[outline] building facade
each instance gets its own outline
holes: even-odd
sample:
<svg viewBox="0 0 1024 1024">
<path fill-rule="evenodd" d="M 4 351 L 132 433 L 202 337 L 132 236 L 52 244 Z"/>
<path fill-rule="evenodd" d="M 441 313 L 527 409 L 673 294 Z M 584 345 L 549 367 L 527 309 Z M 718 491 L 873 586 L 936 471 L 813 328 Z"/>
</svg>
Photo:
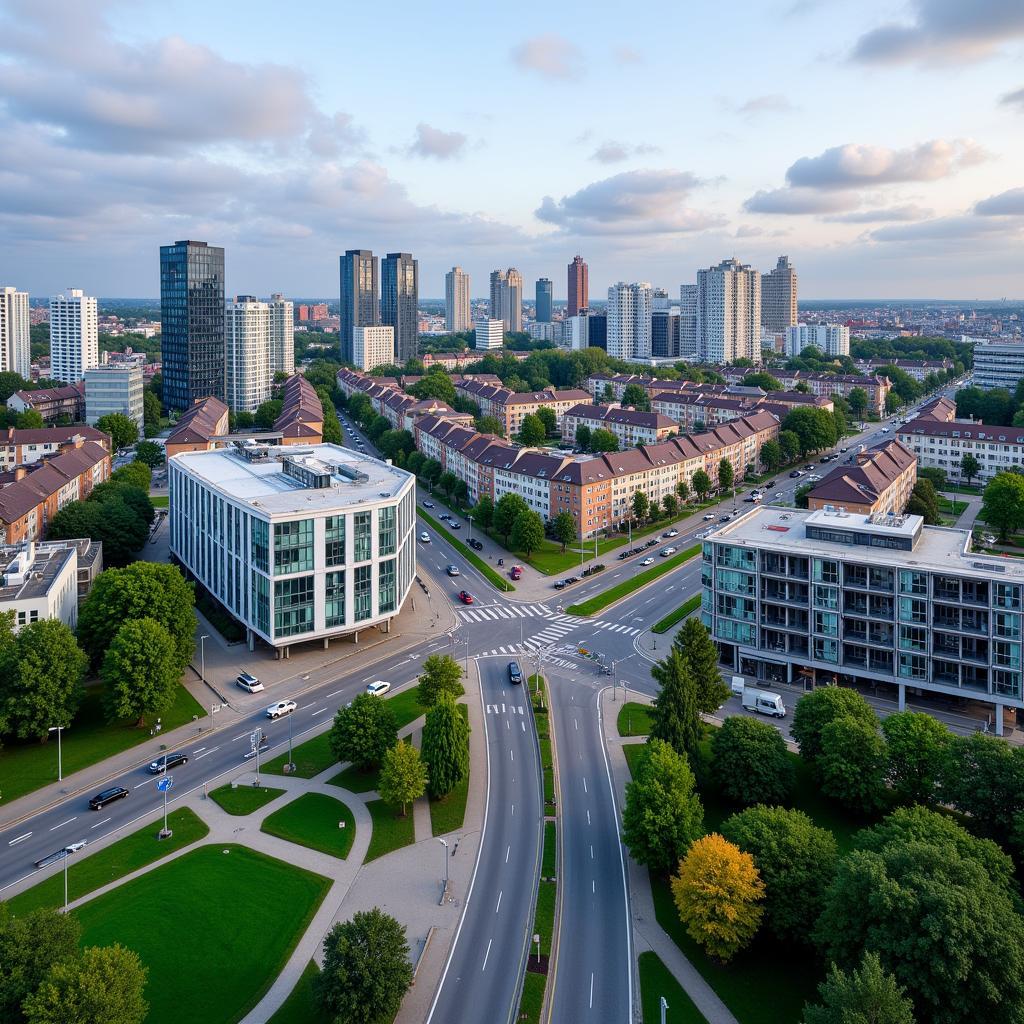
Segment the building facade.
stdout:
<svg viewBox="0 0 1024 1024">
<path fill-rule="evenodd" d="M 53 378 L 68 384 L 74 384 L 82 380 L 86 370 L 99 364 L 98 331 L 98 312 L 96 299 L 85 295 L 81 289 L 70 289 L 65 293 L 50 298 L 50 373 Z"/>
<path fill-rule="evenodd" d="M 550 323 L 552 319 L 553 299 L 553 289 L 551 279 L 541 278 L 536 281 L 535 292 L 535 318 L 538 323 Z"/>
<path fill-rule="evenodd" d="M 251 296 L 241 295 L 227 303 L 225 308 L 226 390 L 226 403 L 232 411 L 253 413 L 265 402 L 269 400 L 272 379 L 271 362 L 271 330 L 269 305 Z"/>
<path fill-rule="evenodd" d="M 56 388 L 40 389 L 33 391 L 16 391 L 7 401 L 7 407 L 17 412 L 32 410 L 39 412 L 45 423 L 52 423 L 64 419 L 74 422 L 82 422 L 85 418 L 85 390 L 83 382 Z"/>
<path fill-rule="evenodd" d="M 472 327 L 470 311 L 471 291 L 471 276 L 458 266 L 454 266 L 445 276 L 446 295 L 446 330 L 450 332 L 466 332 Z"/>
<path fill-rule="evenodd" d="M 760 363 L 761 277 L 756 270 L 733 259 L 727 259 L 715 267 L 698 271 L 697 294 L 697 318 L 696 322 L 698 357 L 705 362 L 718 363 L 731 363 L 740 358 L 748 358 L 754 363 Z"/>
<path fill-rule="evenodd" d="M 93 425 L 104 416 L 115 413 L 123 414 L 135 422 L 142 438 L 144 425 L 143 397 L 144 389 L 144 379 L 142 367 L 137 364 L 105 364 L 88 369 L 85 373 L 86 423 Z"/>
<path fill-rule="evenodd" d="M 490 276 L 490 319 L 502 321 L 506 332 L 522 332 L 522 277 L 518 270 L 512 267 L 506 270 L 493 270 Z"/>
<path fill-rule="evenodd" d="M 901 514 L 905 509 L 917 479 L 917 460 L 913 452 L 897 439 L 884 441 L 851 457 L 851 465 L 834 467 L 807 495 L 808 509 L 812 511 L 839 508 L 847 512 L 868 515 L 879 513 Z"/>
<path fill-rule="evenodd" d="M 666 438 L 678 431 L 678 425 L 670 418 L 659 413 L 584 404 L 579 404 L 568 410 L 562 418 L 561 429 L 563 441 L 574 442 L 578 426 L 585 426 L 592 431 L 596 429 L 605 429 L 614 434 L 623 448 L 642 444 L 653 444 Z"/>
<path fill-rule="evenodd" d="M 59 620 L 73 630 L 77 627 L 79 600 L 79 547 L 83 545 L 87 556 L 87 567 L 92 556 L 97 555 L 102 559 L 100 542 L 85 540 L 40 544 L 30 541 L 22 545 L 0 547 L 0 614 L 14 612 L 14 632 L 29 624 L 48 619 Z"/>
<path fill-rule="evenodd" d="M 1014 393 L 1018 383 L 1024 378 L 1024 342 L 1016 341 L 980 341 L 974 345 L 973 385 L 985 390 L 1004 388 Z"/>
<path fill-rule="evenodd" d="M 415 477 L 380 461 L 332 444 L 285 448 L 250 444 L 177 456 L 168 462 L 170 552 L 247 630 L 251 649 L 257 637 L 286 655 L 291 644 L 355 634 L 373 625 L 386 632 L 403 605 L 416 574 Z"/>
<path fill-rule="evenodd" d="M 800 324 L 785 328 L 785 354 L 791 357 L 799 356 L 802 350 L 810 345 L 817 348 L 826 356 L 849 356 L 849 328 L 844 325 L 810 325 Z"/>
<path fill-rule="evenodd" d="M 694 284 L 680 285 L 679 350 L 680 357 L 687 360 L 696 360 L 698 353 L 697 316 L 698 292 L 698 286 Z"/>
<path fill-rule="evenodd" d="M 587 264 L 580 255 L 576 255 L 568 266 L 567 271 L 567 317 L 573 317 L 589 307 L 589 272 Z"/>
<path fill-rule="evenodd" d="M 658 358 L 680 357 L 680 315 L 678 306 L 671 306 L 667 308 L 653 309 L 651 319 L 651 356 Z"/>
<path fill-rule="evenodd" d="M 612 357 L 627 360 L 649 358 L 651 354 L 651 327 L 652 287 L 648 282 L 630 283 L 619 282 L 608 289 L 607 319 L 607 353 Z"/>
<path fill-rule="evenodd" d="M 390 326 L 378 325 L 353 328 L 354 334 L 353 355 L 351 360 L 356 366 L 365 371 L 371 370 L 378 366 L 394 363 L 396 356 L 395 352 L 394 329 Z"/>
<path fill-rule="evenodd" d="M 768 333 L 782 333 L 798 322 L 798 284 L 797 275 L 788 256 L 780 256 L 774 269 L 761 276 L 761 325 Z"/>
<path fill-rule="evenodd" d="M 31 379 L 30 334 L 29 299 L 28 293 L 19 291 L 15 287 L 5 286 L 0 288 L 0 372 L 16 372 L 26 380 Z"/>
<path fill-rule="evenodd" d="M 50 427 L 21 429 L 12 427 L 0 430 L 0 473 L 8 472 L 21 465 L 29 465 L 54 456 L 64 449 L 74 447 L 81 441 L 91 441 L 111 452 L 111 437 L 92 426 L 75 425 L 66 427 Z"/>
<path fill-rule="evenodd" d="M 979 468 L 971 477 L 971 482 L 986 483 L 999 472 L 1009 471 L 1012 467 L 1024 465 L 1024 427 L 987 426 L 976 422 L 952 420 L 946 421 L 925 414 L 897 427 L 897 439 L 915 454 L 921 467 L 932 467 L 942 469 L 952 481 L 965 483 L 969 481 L 960 466 L 963 459 L 967 454 L 974 458 Z"/>
<path fill-rule="evenodd" d="M 499 319 L 490 318 L 488 319 L 481 319 L 474 322 L 474 349 L 478 351 L 482 350 L 496 351 L 502 349 L 504 344 L 504 323 Z"/>
<path fill-rule="evenodd" d="M 381 324 L 392 327 L 394 339 L 394 361 L 402 365 L 418 355 L 418 262 L 410 253 L 388 253 L 382 262 L 381 291 Z"/>
<path fill-rule="evenodd" d="M 371 250 L 348 250 L 340 258 L 340 314 L 339 335 L 340 357 L 343 362 L 354 363 L 354 341 L 356 328 L 378 326 L 380 321 L 378 262 Z"/>
<path fill-rule="evenodd" d="M 292 301 L 285 299 L 281 293 L 273 293 L 268 302 L 270 345 L 270 365 L 271 379 L 279 372 L 291 375 L 294 371 L 294 305 Z"/>
</svg>

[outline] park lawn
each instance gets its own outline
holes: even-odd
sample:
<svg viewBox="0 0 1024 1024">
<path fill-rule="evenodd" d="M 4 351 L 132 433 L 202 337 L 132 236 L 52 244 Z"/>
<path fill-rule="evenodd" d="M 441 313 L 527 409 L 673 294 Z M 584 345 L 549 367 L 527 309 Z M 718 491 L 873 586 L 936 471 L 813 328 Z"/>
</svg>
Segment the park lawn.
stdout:
<svg viewBox="0 0 1024 1024">
<path fill-rule="evenodd" d="M 543 1000 L 546 986 L 546 975 L 527 970 L 525 974 L 519 1012 L 516 1020 L 522 1024 L 540 1024 Z"/>
<path fill-rule="evenodd" d="M 162 825 L 161 819 L 125 836 L 96 853 L 83 852 L 68 861 L 68 900 L 73 901 L 208 836 L 209 828 L 191 809 L 183 807 L 168 813 L 168 825 L 174 833 L 170 839 L 159 840 L 157 835 Z M 59 907 L 63 905 L 63 872 L 59 872 L 5 902 L 13 914 L 20 915 L 42 907 Z"/>
<path fill-rule="evenodd" d="M 61 740 L 64 781 L 72 785 L 74 773 L 142 743 L 151 737 L 149 728 L 136 728 L 136 720 L 122 720 L 109 725 L 103 715 L 101 686 L 89 686 L 71 728 L 63 731 Z M 57 780 L 57 744 L 54 740 L 44 743 L 6 738 L 0 754 L 0 799 L 9 802 Z M 163 732 L 167 733 L 191 721 L 195 717 L 204 718 L 208 712 L 180 685 L 170 709 L 161 716 Z M 157 716 L 147 716 L 147 724 L 151 724 Z"/>
<path fill-rule="evenodd" d="M 945 514 L 957 517 L 963 513 L 968 506 L 968 502 L 964 501 L 953 500 L 940 495 L 938 499 L 939 510 Z"/>
<path fill-rule="evenodd" d="M 293 747 L 293 760 L 296 766 L 294 772 L 288 773 L 294 776 L 307 779 L 316 776 L 331 766 L 336 760 L 329 746 L 330 729 L 298 745 Z M 288 760 L 288 755 L 286 751 L 261 766 L 262 770 L 270 774 L 285 775 L 284 767 Z"/>
<path fill-rule="evenodd" d="M 411 805 L 406 810 L 406 815 L 402 818 L 394 806 L 379 799 L 367 802 L 366 807 L 372 819 L 372 835 L 364 861 L 366 863 L 395 850 L 414 843 L 415 839 L 414 821 Z"/>
<path fill-rule="evenodd" d="M 317 1001 L 315 989 L 317 979 L 321 973 L 318 964 L 314 961 L 310 961 L 286 1000 L 270 1019 L 268 1024 L 332 1024 L 332 1019 L 329 1013 L 323 1009 Z"/>
<path fill-rule="evenodd" d="M 355 838 L 356 826 L 351 809 L 341 801 L 324 794 L 309 792 L 301 795 L 266 817 L 260 827 L 263 832 L 344 860 L 350 851 Z"/>
<path fill-rule="evenodd" d="M 633 743 L 629 744 L 624 744 L 622 749 L 627 762 L 631 777 L 635 777 L 637 764 L 644 753 L 646 747 L 646 743 Z"/>
<path fill-rule="evenodd" d="M 397 729 L 401 729 L 425 714 L 426 710 L 418 701 L 418 686 L 413 685 L 387 698 L 388 704 L 395 718 Z"/>
<path fill-rule="evenodd" d="M 260 786 L 242 785 L 233 786 L 229 783 L 209 792 L 208 796 L 228 814 L 238 816 L 247 815 L 261 808 L 281 795 L 285 790 Z"/>
<path fill-rule="evenodd" d="M 544 826 L 543 855 L 541 874 L 542 878 L 555 878 L 557 874 L 557 849 L 556 826 L 554 822 L 546 822 Z"/>
<path fill-rule="evenodd" d="M 628 702 L 622 706 L 618 714 L 617 722 L 618 732 L 621 737 L 646 736 L 650 733 L 652 721 L 651 717 L 652 705 L 635 702 Z"/>
<path fill-rule="evenodd" d="M 327 780 L 328 784 L 340 787 L 354 793 L 364 793 L 376 790 L 379 782 L 379 769 L 372 769 L 365 772 L 353 765 L 350 766 L 331 778 Z"/>
<path fill-rule="evenodd" d="M 441 836 L 463 827 L 471 773 L 468 770 L 466 776 L 447 794 L 439 800 L 429 799 L 429 806 L 433 836 Z M 461 704 L 457 706 L 465 718 L 468 714 L 468 708 Z"/>
<path fill-rule="evenodd" d="M 680 606 L 660 620 L 651 628 L 654 633 L 663 634 L 700 607 L 701 601 L 701 594 L 695 594 Z"/>
<path fill-rule="evenodd" d="M 151 1006 L 146 1020 L 154 1024 L 185 1019 L 191 1024 L 229 1024 L 242 1018 L 260 1000 L 279 973 L 331 886 L 330 880 L 242 846 L 217 843 L 197 849 L 82 906 L 75 913 L 82 925 L 82 946 L 122 944 L 136 951 L 150 972 L 145 995 Z"/>
<path fill-rule="evenodd" d="M 155 508 L 165 508 L 169 507 L 169 495 L 160 495 L 156 496 L 150 495 L 150 500 Z"/>
<path fill-rule="evenodd" d="M 667 1024 L 706 1024 L 706 1019 L 658 956 L 653 951 L 647 951 L 639 955 L 638 963 L 643 1019 L 643 1024 L 660 1024 L 660 999 L 664 997 L 668 1005 L 665 1020 Z"/>
</svg>

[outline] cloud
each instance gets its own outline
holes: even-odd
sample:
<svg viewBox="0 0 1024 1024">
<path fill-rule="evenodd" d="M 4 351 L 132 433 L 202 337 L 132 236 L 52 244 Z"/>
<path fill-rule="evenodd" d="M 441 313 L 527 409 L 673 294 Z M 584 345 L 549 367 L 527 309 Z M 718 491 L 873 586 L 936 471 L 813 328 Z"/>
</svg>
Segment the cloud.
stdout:
<svg viewBox="0 0 1024 1024">
<path fill-rule="evenodd" d="M 871 232 L 869 237 L 873 240 L 882 242 L 959 241 L 974 240 L 1007 234 L 1017 234 L 1024 229 L 1024 225 L 1013 225 L 1001 220 L 981 218 L 968 215 L 957 215 L 924 221 L 917 224 L 881 228 Z"/>
<path fill-rule="evenodd" d="M 680 233 L 698 231 L 725 223 L 722 218 L 688 208 L 685 204 L 691 192 L 702 182 L 689 172 L 670 170 L 639 170 L 622 173 L 593 183 L 557 201 L 546 195 L 534 215 L 542 221 L 579 234 Z"/>
<path fill-rule="evenodd" d="M 558 80 L 571 80 L 580 78 L 583 74 L 584 66 L 582 51 L 567 39 L 557 34 L 548 33 L 529 38 L 514 48 L 511 53 L 512 61 L 522 69 L 535 72 L 546 78 Z"/>
<path fill-rule="evenodd" d="M 855 197 L 837 193 L 828 193 L 806 188 L 782 188 L 771 190 L 760 190 L 744 202 L 743 208 L 746 212 L 753 213 L 785 215 L 800 215 L 834 213 L 848 210 L 857 205 L 858 201 Z"/>
<path fill-rule="evenodd" d="M 736 107 L 736 112 L 744 116 L 753 117 L 763 114 L 780 113 L 790 113 L 795 109 L 789 100 L 781 94 L 771 94 L 752 97 Z"/>
<path fill-rule="evenodd" d="M 1024 112 L 1024 87 L 1006 94 L 1001 97 L 1000 104 L 1018 108 L 1019 112 Z"/>
<path fill-rule="evenodd" d="M 933 211 L 913 204 L 884 208 L 871 208 L 848 213 L 825 217 L 824 220 L 835 223 L 864 224 L 883 222 L 913 222 L 927 219 L 933 215 Z"/>
<path fill-rule="evenodd" d="M 615 141 L 605 141 L 591 154 L 590 159 L 601 163 L 613 163 L 625 161 L 632 156 L 648 155 L 660 152 L 659 147 L 647 144 L 631 145 Z"/>
<path fill-rule="evenodd" d="M 863 63 L 892 64 L 918 62 L 943 63 L 979 60 L 991 55 L 1002 45 L 1014 38 L 1024 36 L 1024 5 L 1018 0 L 914 0 L 915 18 L 909 23 L 893 23 L 885 24 L 861 36 L 854 46 L 851 58 Z"/>
<path fill-rule="evenodd" d="M 617 63 L 621 65 L 634 65 L 643 63 L 644 59 L 643 55 L 635 49 L 625 45 L 615 48 L 613 55 Z"/>
<path fill-rule="evenodd" d="M 465 134 L 455 131 L 447 132 L 420 121 L 416 128 L 416 138 L 408 148 L 408 152 L 412 155 L 443 160 L 455 158 L 463 153 L 468 140 Z"/>
<path fill-rule="evenodd" d="M 974 206 L 974 213 L 983 216 L 1024 216 L 1024 187 L 1017 187 L 980 201 Z"/>
<path fill-rule="evenodd" d="M 734 237 L 739 239 L 744 238 L 749 238 L 762 236 L 766 233 L 763 228 L 751 225 L 741 225 L 735 230 Z"/>
</svg>

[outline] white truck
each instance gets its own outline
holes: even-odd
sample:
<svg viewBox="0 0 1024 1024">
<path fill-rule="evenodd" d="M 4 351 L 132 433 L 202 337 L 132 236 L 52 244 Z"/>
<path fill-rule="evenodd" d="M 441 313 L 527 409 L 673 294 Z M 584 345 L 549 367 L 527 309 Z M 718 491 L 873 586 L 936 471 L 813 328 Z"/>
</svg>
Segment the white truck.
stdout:
<svg viewBox="0 0 1024 1024">
<path fill-rule="evenodd" d="M 747 685 L 741 676 L 732 676 L 731 687 L 732 692 L 740 697 L 742 705 L 744 709 L 771 716 L 781 718 L 786 717 L 787 711 L 781 695 L 770 691 L 754 688 Z"/>
</svg>

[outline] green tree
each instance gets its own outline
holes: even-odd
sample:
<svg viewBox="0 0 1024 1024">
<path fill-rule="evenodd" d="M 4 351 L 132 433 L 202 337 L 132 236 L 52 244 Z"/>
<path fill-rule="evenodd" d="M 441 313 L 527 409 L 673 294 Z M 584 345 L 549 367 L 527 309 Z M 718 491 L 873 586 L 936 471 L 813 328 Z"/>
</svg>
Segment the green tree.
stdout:
<svg viewBox="0 0 1024 1024">
<path fill-rule="evenodd" d="M 418 399 L 436 399 L 445 402 L 450 405 L 454 403 L 457 393 L 453 382 L 448 374 L 438 369 L 426 375 L 419 381 L 408 388 L 408 392 Z"/>
<path fill-rule="evenodd" d="M 912 1001 L 905 995 L 905 988 L 899 984 L 894 975 L 885 971 L 877 954 L 869 951 L 864 954 L 861 966 L 846 973 L 833 964 L 825 981 L 818 985 L 821 1004 L 804 1006 L 803 1024 L 915 1024 Z"/>
<path fill-rule="evenodd" d="M 564 552 L 568 544 L 576 540 L 577 535 L 576 518 L 570 511 L 562 511 L 556 515 L 552 524 L 552 528 L 555 539 L 560 543 L 562 552 Z"/>
<path fill-rule="evenodd" d="M 378 908 L 367 911 L 357 911 L 349 920 L 335 924 L 325 938 L 323 968 L 316 982 L 317 1001 L 334 1024 L 391 1024 L 413 979 L 409 948 L 404 928 L 398 921 Z"/>
<path fill-rule="evenodd" d="M 767 723 L 743 716 L 732 716 L 725 719 L 721 727 L 713 732 L 711 742 L 713 780 L 726 799 L 733 803 L 742 805 L 782 803 L 788 801 L 794 782 L 794 766 L 784 740 L 778 731 Z"/>
<path fill-rule="evenodd" d="M 386 751 L 380 771 L 377 789 L 382 799 L 388 804 L 401 804 L 401 815 L 405 817 L 407 804 L 425 794 L 427 782 L 427 769 L 421 759 L 419 750 L 400 738 L 396 745 Z"/>
<path fill-rule="evenodd" d="M 528 414 L 523 417 L 518 437 L 519 443 L 525 446 L 533 446 L 542 445 L 546 439 L 547 433 L 542 421 L 536 414 Z"/>
<path fill-rule="evenodd" d="M 16 391 L 23 390 L 27 390 L 31 388 L 31 384 L 18 374 L 12 371 L 0 372 L 0 402 L 5 403 Z"/>
<path fill-rule="evenodd" d="M 840 717 L 850 716 L 872 727 L 877 726 L 877 717 L 873 709 L 861 695 L 852 689 L 835 686 L 825 686 L 801 697 L 797 702 L 794 712 L 791 733 L 800 748 L 800 753 L 809 763 L 814 764 L 823 752 L 822 735 L 826 726 Z"/>
<path fill-rule="evenodd" d="M 458 662 L 451 655 L 441 654 L 431 654 L 424 659 L 422 672 L 418 678 L 417 700 L 421 707 L 430 708 L 436 703 L 443 693 L 457 699 L 465 693 L 462 681 L 462 670 Z"/>
<path fill-rule="evenodd" d="M 547 435 L 553 435 L 557 429 L 557 421 L 555 411 L 551 408 L 547 406 L 542 406 L 538 408 L 536 415 L 541 422 Z"/>
<path fill-rule="evenodd" d="M 263 402 L 257 409 L 255 413 L 255 426 L 262 430 L 272 430 L 274 423 L 281 414 L 283 403 L 281 399 L 274 399 Z"/>
<path fill-rule="evenodd" d="M 905 510 L 909 514 L 920 515 L 926 525 L 941 525 L 942 519 L 938 502 L 938 496 L 931 481 L 925 478 L 916 481 Z"/>
<path fill-rule="evenodd" d="M 362 692 L 347 706 L 339 709 L 335 717 L 329 738 L 329 746 L 335 758 L 339 761 L 352 763 L 358 770 L 366 772 L 381 766 L 386 753 L 397 741 L 397 727 L 393 712 L 387 700 Z"/>
<path fill-rule="evenodd" d="M 137 953 L 118 944 L 106 947 L 87 947 L 79 957 L 61 961 L 51 967 L 37 990 L 24 1001 L 24 1015 L 29 1024 L 142 1024 L 147 1015 L 149 1007 L 143 995 L 148 972 Z"/>
<path fill-rule="evenodd" d="M 788 464 L 796 460 L 800 454 L 800 438 L 798 434 L 791 430 L 783 430 L 779 432 L 778 440 L 784 463 Z"/>
<path fill-rule="evenodd" d="M 366 431 L 367 435 L 374 444 L 377 444 L 383 436 L 390 428 L 390 423 L 387 418 L 381 415 L 376 415 Z"/>
<path fill-rule="evenodd" d="M 686 503 L 689 497 L 690 491 L 690 487 L 688 483 L 685 479 L 680 479 L 676 486 L 676 491 L 680 499 L 684 503 Z"/>
<path fill-rule="evenodd" d="M 673 646 L 680 652 L 694 680 L 698 713 L 709 714 L 716 712 L 730 696 L 730 690 L 723 682 L 718 662 L 718 650 L 707 629 L 698 617 L 688 617 L 672 642 Z"/>
<path fill-rule="evenodd" d="M 871 723 L 848 716 L 842 716 L 826 724 L 821 734 L 822 751 L 817 760 L 822 791 L 851 810 L 868 811 L 882 807 L 885 797 L 885 779 L 887 763 L 885 742 L 880 734 L 877 719 Z"/>
<path fill-rule="evenodd" d="M 1024 476 L 1007 472 L 999 472 L 985 487 L 980 517 L 998 531 L 1000 540 L 1005 542 L 1011 533 L 1019 532 L 1024 526 Z"/>
<path fill-rule="evenodd" d="M 449 471 L 443 471 L 437 482 L 440 487 L 449 498 L 459 482 L 455 474 Z"/>
<path fill-rule="evenodd" d="M 971 818 L 975 830 L 994 839 L 1005 841 L 1013 831 L 1016 817 L 1024 810 L 1024 752 L 1018 747 L 1011 747 L 1004 740 L 976 732 L 968 736 L 952 736 L 948 742 L 941 772 L 941 792 L 943 800 Z"/>
<path fill-rule="evenodd" d="M 685 660 L 678 649 L 674 646 L 665 659 L 656 663 L 650 672 L 660 687 L 651 712 L 652 723 L 650 736 L 664 741 L 680 754 L 696 756 L 703 731 L 698 712 L 696 685 Z"/>
<path fill-rule="evenodd" d="M 16 418 L 14 426 L 18 429 L 22 430 L 29 429 L 41 429 L 46 425 L 40 412 L 34 409 L 28 409 L 18 414 Z"/>
<path fill-rule="evenodd" d="M 633 516 L 636 521 L 641 523 L 645 521 L 650 511 L 650 504 L 647 496 L 641 489 L 634 492 L 632 500 L 632 508 Z"/>
<path fill-rule="evenodd" d="M 514 550 L 521 551 L 528 557 L 541 546 L 545 537 L 544 523 L 538 513 L 531 510 L 519 515 L 513 524 L 511 535 L 511 542 Z"/>
<path fill-rule="evenodd" d="M 110 435 L 114 449 L 128 448 L 138 440 L 138 426 L 134 420 L 121 413 L 112 413 L 101 417 L 96 422 L 96 428 Z"/>
<path fill-rule="evenodd" d="M 751 855 L 765 885 L 765 904 L 766 924 L 776 937 L 785 942 L 806 943 L 822 908 L 825 893 L 834 876 L 838 855 L 837 841 L 830 831 L 816 826 L 806 813 L 777 806 L 755 806 L 733 815 L 722 824 L 722 835 Z"/>
<path fill-rule="evenodd" d="M 860 387 L 856 387 L 851 390 L 847 396 L 847 401 L 850 412 L 855 418 L 863 420 L 868 404 L 868 395 L 865 389 Z"/>
<path fill-rule="evenodd" d="M 505 437 L 505 428 L 503 423 L 496 416 L 480 416 L 475 419 L 475 427 L 478 432 L 486 434 L 492 434 L 501 437 Z"/>
<path fill-rule="evenodd" d="M 948 485 L 947 471 L 939 467 L 918 467 L 918 478 L 929 480 L 933 485 L 936 491 L 945 489 Z"/>
<path fill-rule="evenodd" d="M 649 412 L 651 408 L 650 398 L 644 388 L 637 384 L 629 384 L 624 388 L 621 403 L 623 407 L 632 407 L 640 411 Z"/>
<path fill-rule="evenodd" d="M 469 727 L 466 719 L 459 710 L 452 695 L 443 691 L 426 715 L 422 738 L 422 756 L 427 770 L 429 794 L 435 798 L 443 797 L 452 791 L 469 773 Z"/>
<path fill-rule="evenodd" d="M 145 527 L 150 526 L 155 518 L 155 509 L 147 491 L 131 483 L 127 483 L 122 480 L 104 482 L 94 487 L 87 500 L 104 504 L 112 501 L 124 503 L 137 515 Z"/>
<path fill-rule="evenodd" d="M 422 474 L 432 489 L 441 477 L 444 471 L 442 465 L 436 460 L 429 459 L 423 464 Z"/>
<path fill-rule="evenodd" d="M 453 493 L 453 498 L 458 506 L 463 507 L 467 504 L 469 496 L 469 487 L 465 480 L 459 479 L 456 484 Z"/>
<path fill-rule="evenodd" d="M 426 460 L 422 453 L 418 451 L 413 451 L 406 457 L 405 468 L 408 472 L 412 473 L 418 477 L 421 475 L 423 465 Z"/>
<path fill-rule="evenodd" d="M 140 489 L 148 495 L 152 480 L 152 470 L 147 463 L 136 458 L 131 462 L 120 467 L 112 472 L 110 476 L 110 481 L 133 486 Z"/>
<path fill-rule="evenodd" d="M 52 967 L 63 962 L 75 960 L 79 954 L 78 946 L 81 929 L 78 919 L 73 915 L 66 915 L 54 909 L 37 909 L 16 917 L 0 902 L 0 1019 L 7 1024 L 19 1024 L 25 1019 L 21 1009 L 25 999 L 36 991 Z"/>
<path fill-rule="evenodd" d="M 634 780 L 627 784 L 623 814 L 623 839 L 635 860 L 659 874 L 666 874 L 675 869 L 693 841 L 703 835 L 703 810 L 687 758 L 662 740 L 651 737 L 637 766 Z"/>
<path fill-rule="evenodd" d="M 666 516 L 670 519 L 676 519 L 679 509 L 677 498 L 673 495 L 667 494 L 661 499 L 663 504 Z"/>
<path fill-rule="evenodd" d="M 702 469 L 695 471 L 692 477 L 691 482 L 693 489 L 698 495 L 700 500 L 704 501 L 712 488 L 711 480 L 707 473 Z"/>
<path fill-rule="evenodd" d="M 582 451 L 591 451 L 591 430 L 589 426 L 585 424 L 581 424 L 577 426 L 575 434 L 575 444 L 578 449 Z"/>
<path fill-rule="evenodd" d="M 591 433 L 590 450 L 595 453 L 610 452 L 617 452 L 620 446 L 617 436 L 609 430 L 602 428 L 596 428 Z"/>
<path fill-rule="evenodd" d="M 809 505 L 809 496 L 814 487 L 812 483 L 808 483 L 799 485 L 794 493 L 794 504 L 796 508 L 803 509 L 808 509 Z"/>
<path fill-rule="evenodd" d="M 896 796 L 907 803 L 932 804 L 935 800 L 951 734 L 944 725 L 928 714 L 903 710 L 882 719 L 881 727 L 886 740 L 888 780 Z"/>
<path fill-rule="evenodd" d="M 0 674 L 0 716 L 20 739 L 37 738 L 41 741 L 47 740 L 49 726 L 70 726 L 83 696 L 82 680 L 87 666 L 87 658 L 76 644 L 74 634 L 61 620 L 45 619 L 22 626 L 8 650 Z"/>
<path fill-rule="evenodd" d="M 782 463 L 783 458 L 780 443 L 776 440 L 769 440 L 762 445 L 760 455 L 760 460 L 763 467 L 769 472 L 773 472 L 777 470 Z"/>
<path fill-rule="evenodd" d="M 965 454 L 961 459 L 959 465 L 960 472 L 967 480 L 969 486 L 973 479 L 979 472 L 981 467 L 977 459 L 972 454 Z"/>
<path fill-rule="evenodd" d="M 156 468 L 162 465 L 166 461 L 165 450 L 161 445 L 153 441 L 145 440 L 138 443 L 135 450 L 135 461 L 139 461 L 151 468 Z"/>
<path fill-rule="evenodd" d="M 756 372 L 757 373 L 747 374 L 743 379 L 743 387 L 756 387 L 760 388 L 766 392 L 779 391 L 783 391 L 783 384 L 775 377 L 766 371 Z"/>
<path fill-rule="evenodd" d="M 473 510 L 473 518 L 480 528 L 484 530 L 488 530 L 493 522 L 495 508 L 493 500 L 489 495 L 485 494 L 480 496 Z"/>
<path fill-rule="evenodd" d="M 134 561 L 136 555 L 145 543 L 148 536 L 147 522 L 118 495 L 111 495 L 104 502 L 74 501 L 67 503 L 51 520 L 47 535 L 49 539 L 71 539 L 87 537 L 102 542 L 104 561 L 112 567 L 124 566 Z"/>
<path fill-rule="evenodd" d="M 143 391 L 143 405 L 144 423 L 146 427 L 153 427 L 159 429 L 162 413 L 162 409 L 160 399 L 155 393 L 148 388 Z"/>
<path fill-rule="evenodd" d="M 837 439 L 835 421 L 829 412 L 824 409 L 812 407 L 801 407 L 791 411 L 786 417 L 782 425 L 784 431 L 791 431 L 796 434 L 799 440 L 799 450 L 801 455 L 822 450 L 833 446 Z"/>
<path fill-rule="evenodd" d="M 726 457 L 720 460 L 718 468 L 718 477 L 719 489 L 723 492 L 727 491 L 733 486 L 734 478 L 734 470 L 732 464 Z"/>
<path fill-rule="evenodd" d="M 174 640 L 166 628 L 153 618 L 127 620 L 116 633 L 104 657 L 99 675 L 104 685 L 104 706 L 107 719 L 112 722 L 127 718 L 136 718 L 139 728 L 145 725 L 145 714 L 160 715 L 172 705 L 177 694 L 181 674 Z"/>
<path fill-rule="evenodd" d="M 522 513 L 529 511 L 529 506 L 521 496 L 510 492 L 503 495 L 496 504 L 494 510 L 493 524 L 494 528 L 502 537 L 506 547 L 515 522 Z"/>
<path fill-rule="evenodd" d="M 109 569 L 100 574 L 80 609 L 77 636 L 94 670 L 98 669 L 115 635 L 125 622 L 132 619 L 151 618 L 164 626 L 174 640 L 179 675 L 190 662 L 194 653 L 196 624 L 193 587 L 175 566 L 167 564 L 137 562 L 122 569 Z"/>
</svg>

